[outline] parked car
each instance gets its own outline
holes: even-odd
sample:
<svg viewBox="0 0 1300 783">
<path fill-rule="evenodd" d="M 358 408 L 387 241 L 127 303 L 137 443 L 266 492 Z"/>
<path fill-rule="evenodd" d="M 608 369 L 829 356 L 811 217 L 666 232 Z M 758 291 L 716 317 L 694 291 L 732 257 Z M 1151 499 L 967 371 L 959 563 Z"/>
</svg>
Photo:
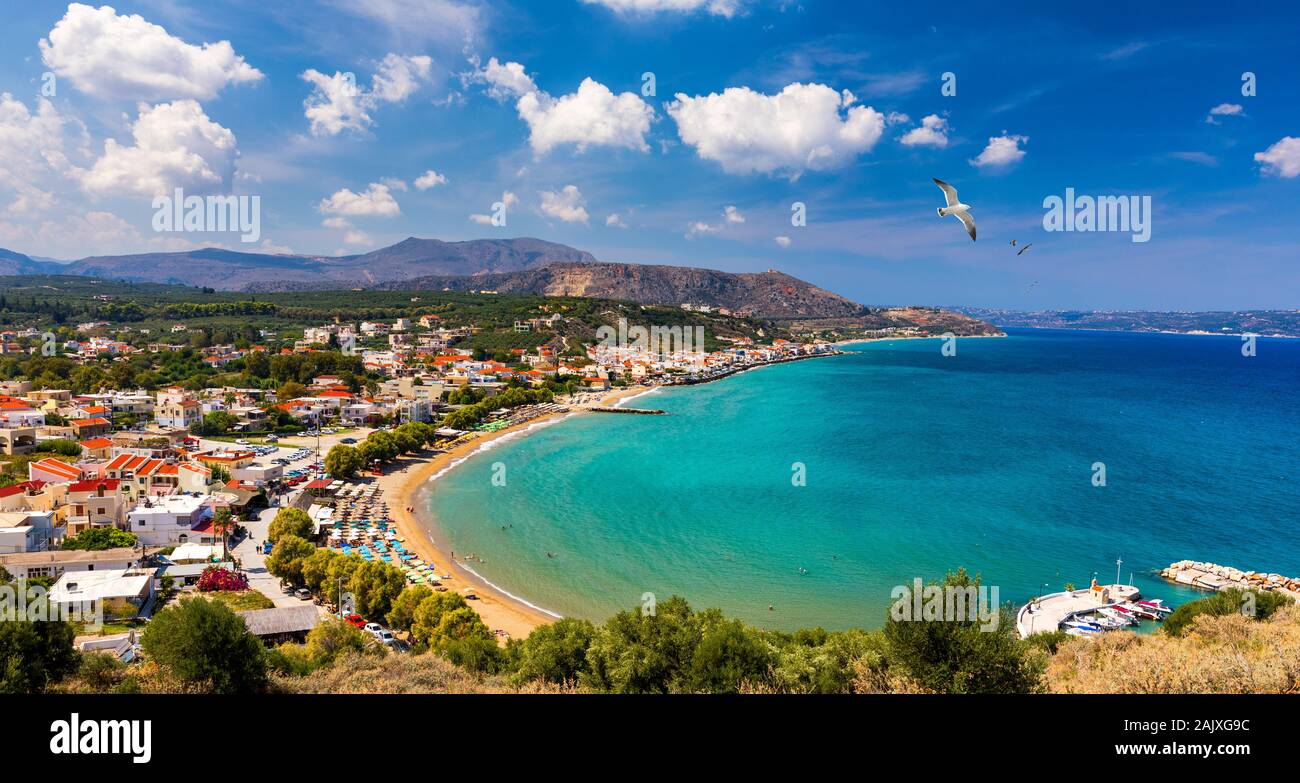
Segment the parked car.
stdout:
<svg viewBox="0 0 1300 783">
<path fill-rule="evenodd" d="M 311 600 L 312 596 L 311 592 L 305 588 L 298 588 L 294 593 L 295 597 L 301 600 Z"/>
<path fill-rule="evenodd" d="M 365 620 L 359 615 L 354 613 L 348 615 L 344 618 L 346 622 L 360 629 L 364 629 L 367 624 Z"/>
<path fill-rule="evenodd" d="M 262 550 L 263 554 L 267 555 L 271 554 L 273 547 L 273 542 L 269 541 L 265 541 L 263 545 Z"/>
<path fill-rule="evenodd" d="M 380 631 L 384 630 L 380 624 L 374 622 L 370 622 L 365 624 L 363 630 L 367 631 L 373 635 L 378 633 Z"/>
<path fill-rule="evenodd" d="M 354 438 L 350 437 L 344 437 L 338 442 L 345 444 L 354 444 L 358 441 Z"/>
<path fill-rule="evenodd" d="M 390 630 L 383 629 L 373 635 L 380 643 L 390 647 L 396 645 L 397 640 Z"/>
</svg>

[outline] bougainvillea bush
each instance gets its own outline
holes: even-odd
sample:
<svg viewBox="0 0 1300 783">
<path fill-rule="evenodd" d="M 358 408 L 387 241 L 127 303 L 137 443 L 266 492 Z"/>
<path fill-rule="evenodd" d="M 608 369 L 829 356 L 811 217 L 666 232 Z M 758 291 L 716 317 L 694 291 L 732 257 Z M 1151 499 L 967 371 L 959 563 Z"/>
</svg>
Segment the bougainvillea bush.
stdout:
<svg viewBox="0 0 1300 783">
<path fill-rule="evenodd" d="M 201 592 L 230 591 L 243 591 L 249 589 L 248 580 L 238 573 L 214 565 L 207 567 L 201 575 L 197 584 L 197 589 Z"/>
</svg>

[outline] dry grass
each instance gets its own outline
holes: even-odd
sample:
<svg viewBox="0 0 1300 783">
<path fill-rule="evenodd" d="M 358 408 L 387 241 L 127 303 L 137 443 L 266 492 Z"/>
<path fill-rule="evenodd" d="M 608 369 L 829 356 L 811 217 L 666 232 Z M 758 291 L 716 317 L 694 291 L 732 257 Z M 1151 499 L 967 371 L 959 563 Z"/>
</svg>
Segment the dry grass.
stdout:
<svg viewBox="0 0 1300 783">
<path fill-rule="evenodd" d="M 501 677 L 476 675 L 459 668 L 431 652 L 422 655 L 389 654 L 378 656 L 365 656 L 352 654 L 337 661 L 333 666 L 319 670 L 305 677 L 273 676 L 273 687 L 281 692 L 300 693 L 410 694 L 455 693 L 566 693 L 574 690 L 532 682 L 518 687 Z"/>
<path fill-rule="evenodd" d="M 1048 662 L 1045 678 L 1048 691 L 1060 693 L 1300 693 L 1300 605 L 1285 608 L 1266 621 L 1257 621 L 1239 615 L 1200 616 L 1183 638 L 1171 638 L 1161 634 L 1142 636 L 1127 632 L 1103 634 L 1099 639 L 1071 639 Z"/>
</svg>

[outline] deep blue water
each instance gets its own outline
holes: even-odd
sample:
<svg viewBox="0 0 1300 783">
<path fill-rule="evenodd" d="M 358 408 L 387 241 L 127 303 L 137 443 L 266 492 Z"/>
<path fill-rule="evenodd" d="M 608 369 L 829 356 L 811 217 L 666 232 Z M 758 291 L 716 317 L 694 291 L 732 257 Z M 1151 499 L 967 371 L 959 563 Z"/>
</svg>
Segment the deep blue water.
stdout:
<svg viewBox="0 0 1300 783">
<path fill-rule="evenodd" d="M 655 392 L 631 405 L 667 409 L 671 416 L 581 415 L 507 442 L 464 463 L 434 484 L 429 503 L 442 536 L 457 553 L 475 553 L 486 561 L 472 567 L 492 582 L 547 609 L 597 620 L 638 604 L 643 593 L 682 594 L 699 606 L 717 606 L 752 623 L 778 628 L 879 626 L 893 587 L 963 566 L 999 588 L 1002 601 L 1022 601 L 1039 592 L 1086 585 L 1093 573 L 1110 582 L 1122 557 L 1122 580 L 1177 604 L 1197 594 L 1168 584 L 1150 572 L 1184 558 L 1300 575 L 1300 341 L 1259 339 L 1257 357 L 1242 357 L 1240 338 L 1015 329 L 1007 339 L 959 339 L 955 356 L 944 357 L 938 340 L 877 342 L 849 347 L 852 354 L 764 368 L 708 385 Z M 794 463 L 806 468 L 806 487 L 791 484 Z M 1093 486 L 1093 464 L 1105 464 L 1106 486 Z M 491 484 L 495 462 L 505 468 L 505 487 Z"/>
</svg>

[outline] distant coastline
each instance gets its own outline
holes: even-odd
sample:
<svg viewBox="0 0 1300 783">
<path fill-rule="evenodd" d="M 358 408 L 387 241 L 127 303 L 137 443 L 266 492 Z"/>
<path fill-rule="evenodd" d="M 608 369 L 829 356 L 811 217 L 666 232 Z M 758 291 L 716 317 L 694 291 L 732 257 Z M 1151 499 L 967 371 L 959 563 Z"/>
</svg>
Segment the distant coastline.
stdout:
<svg viewBox="0 0 1300 783">
<path fill-rule="evenodd" d="M 1172 334 L 1234 336 L 1250 335 L 1279 338 L 1300 338 L 1300 310 L 1268 310 L 1181 312 L 1167 311 L 1101 311 L 1055 310 L 1027 311 L 992 308 L 961 307 L 953 309 L 968 316 L 979 319 L 1000 328 L 1064 329 L 1085 331 L 1111 331 L 1147 334 L 1165 333 Z"/>
</svg>

